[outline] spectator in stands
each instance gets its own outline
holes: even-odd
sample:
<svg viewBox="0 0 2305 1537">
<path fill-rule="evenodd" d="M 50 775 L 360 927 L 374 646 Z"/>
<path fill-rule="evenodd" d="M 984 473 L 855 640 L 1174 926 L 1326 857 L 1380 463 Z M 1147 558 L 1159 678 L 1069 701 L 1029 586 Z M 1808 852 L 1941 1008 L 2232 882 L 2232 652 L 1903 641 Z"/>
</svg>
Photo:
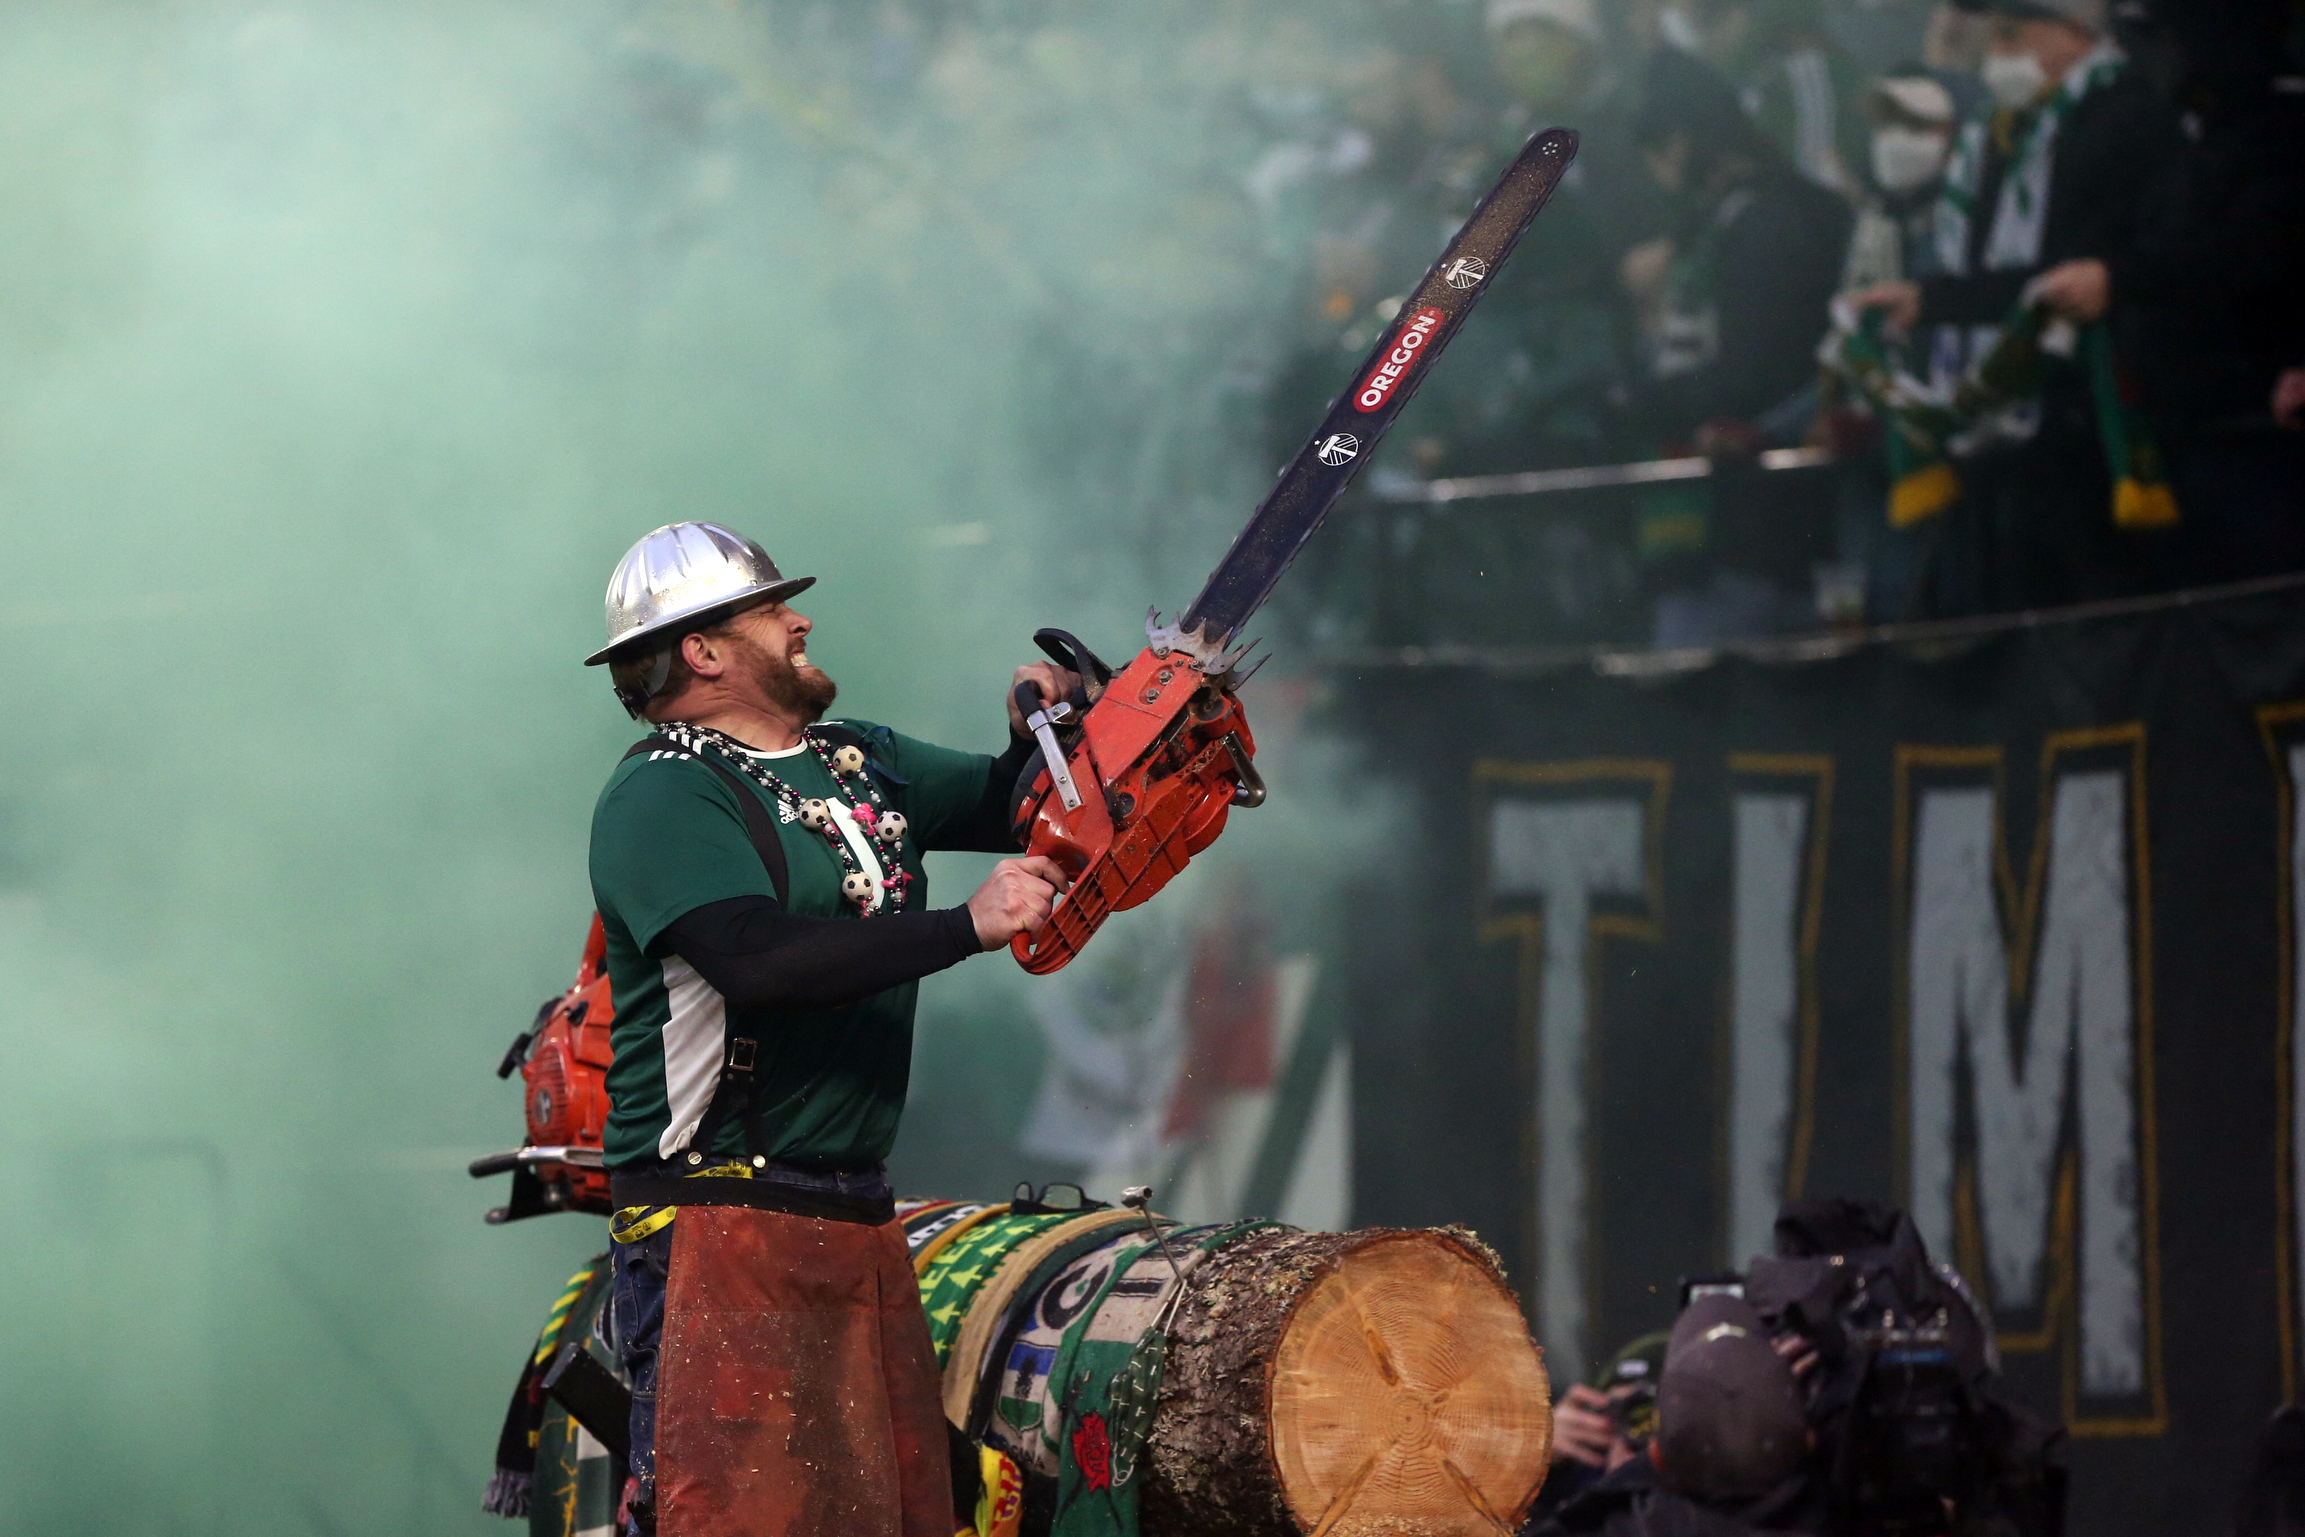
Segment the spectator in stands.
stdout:
<svg viewBox="0 0 2305 1537">
<path fill-rule="evenodd" d="M 1990 18 L 1989 50 L 1982 67 L 1993 109 L 1963 124 L 1937 207 L 1937 273 L 1876 286 L 1855 296 L 1859 305 L 1883 308 L 1898 328 L 1928 324 L 1936 374 L 1953 375 L 1988 351 L 2021 302 L 2039 302 L 2076 323 L 2101 318 L 2112 301 L 2108 274 L 2134 260 L 2143 231 L 2141 190 L 2159 183 L 2181 148 L 2175 119 L 2106 33 L 2105 0 L 1973 0 Z M 1965 459 L 1960 473 L 1968 492 L 1943 533 L 1931 604 L 1939 613 L 2036 607 L 2140 590 L 2155 547 L 2111 522 L 2112 489 L 2090 378 L 2082 366 L 2050 361 L 2034 408 L 2004 415 L 1997 427 L 2004 440 Z"/>
<path fill-rule="evenodd" d="M 1640 309 L 1651 375 L 1642 393 L 1650 425 L 1663 440 L 1688 442 L 1705 423 L 1752 422 L 1813 378 L 1815 343 L 1841 269 L 1850 221 L 1847 206 L 1803 178 L 1745 114 L 1734 91 L 1716 70 L 1670 47 L 1652 55 L 1634 128 L 1651 174 L 1679 208 L 1674 232 L 1632 248 L 1620 266 L 1621 281 Z"/>
<path fill-rule="evenodd" d="M 1512 97 L 1535 117 L 1569 121 L 1575 109 L 1590 102 L 1609 82 L 1604 37 L 1596 0 L 1489 0 L 1484 16 L 1496 73 Z"/>
<path fill-rule="evenodd" d="M 1594 223 L 1596 238 L 1622 248 L 1663 229 L 1665 200 L 1649 184 L 1632 141 L 1631 118 L 1637 106 L 1634 85 L 1619 68 L 1603 20 L 1602 0 L 1488 0 L 1485 10 L 1488 57 L 1506 100 L 1495 150 L 1500 155 L 1516 152 L 1530 132 L 1556 123 L 1576 128 L 1583 142 L 1563 192 L 1586 204 L 1582 217 Z"/>
<path fill-rule="evenodd" d="M 2135 252 L 2126 260 L 2099 264 L 2091 284 L 2128 311 L 2120 338 L 2132 355 L 2141 401 L 2158 434 L 2183 522 L 2170 580 L 2203 585 L 2305 569 L 2305 438 L 2282 429 L 2278 385 L 2305 324 L 2305 97 L 2280 78 L 2278 19 L 2269 7 L 2186 7 L 2169 14 L 2183 68 L 2176 95 L 2187 131 L 2176 173 L 2156 198 Z"/>
<path fill-rule="evenodd" d="M 1631 248 L 1619 268 L 1637 312 L 1648 364 L 1634 391 L 1634 412 L 1653 452 L 1702 451 L 1724 460 L 1743 460 L 1768 444 L 1799 440 L 1814 410 L 1815 348 L 1842 265 L 1851 212 L 1845 202 L 1802 177 L 1747 116 L 1728 82 L 1698 58 L 1669 46 L 1651 55 L 1635 126 L 1652 177 L 1677 203 L 1674 232 Z M 1813 624 L 1812 565 L 1829 550 L 1832 511 L 1773 485 L 1664 488 L 1642 500 L 1637 538 L 1656 596 L 1651 640 L 1663 646 L 1702 645 Z"/>
<path fill-rule="evenodd" d="M 1958 118 L 1954 95 L 1937 72 L 1919 64 L 1893 70 L 1875 83 L 1871 105 L 1874 128 L 1869 161 L 1873 191 L 1858 214 L 1842 281 L 1846 292 L 1919 277 L 1935 270 L 1934 211 Z M 1840 486 L 1835 544 L 1841 572 L 1862 572 L 1862 613 L 1878 621 L 1907 617 L 1910 591 L 1924 535 L 1918 530 L 1891 526 L 1886 466 L 1874 448 L 1880 433 L 1879 423 L 1842 401 L 1825 411 L 1812 425 L 1811 441 L 1848 461 Z M 1897 360 L 1907 372 L 1927 375 L 1927 358 L 1902 349 Z"/>
<path fill-rule="evenodd" d="M 1922 58 L 1931 69 L 1973 79 L 1984 59 L 1990 26 L 1982 15 L 1950 0 L 1936 6 L 1925 29 Z M 1964 100 L 1963 108 L 1973 104 Z"/>
<path fill-rule="evenodd" d="M 1854 204 L 1862 195 L 1867 139 L 1865 70 L 1832 40 L 1825 29 L 1822 0 L 1695 0 L 1667 13 L 1680 19 L 1672 29 L 1736 86 L 1741 102 L 1769 140 L 1806 177 Z"/>
<path fill-rule="evenodd" d="M 1556 123 L 1573 127 L 1581 134 L 1580 152 L 1564 190 L 1588 206 L 1580 216 L 1596 224 L 1596 237 L 1623 247 L 1662 228 L 1663 200 L 1648 184 L 1632 141 L 1633 85 L 1616 64 L 1598 0 L 1488 0 L 1485 10 L 1488 56 L 1506 101 L 1495 149 L 1498 156 L 1516 152 L 1530 132 Z"/>
<path fill-rule="evenodd" d="M 1429 263 L 1443 238 L 1468 215 L 1481 187 L 1485 146 L 1469 142 L 1471 109 L 1440 57 L 1383 45 L 1336 65 L 1332 104 L 1298 132 L 1269 146 L 1244 180 L 1251 199 L 1276 220 L 1309 224 L 1310 261 L 1298 333 L 1272 384 L 1267 403 L 1268 448 L 1277 464 L 1293 452 L 1338 387 L 1337 375 L 1362 353 L 1392 316 L 1391 306 Z M 1459 148 L 1469 149 L 1470 175 L 1456 176 Z"/>
<path fill-rule="evenodd" d="M 1854 290 L 1920 276 L 1934 269 L 1934 213 L 1956 126 L 1956 107 L 1951 91 L 1930 69 L 1914 64 L 1890 72 L 1875 83 L 1870 102 L 1872 133 L 1868 159 L 1871 191 L 1859 213 L 1844 274 L 1844 286 Z"/>
<path fill-rule="evenodd" d="M 1555 123 L 1575 126 L 1583 139 L 1576 164 L 1512 262 L 1499 273 L 1483 301 L 1481 325 L 1463 331 L 1395 431 L 1427 474 L 1481 474 L 1604 461 L 1618 454 L 1630 320 L 1614 277 L 1617 260 L 1635 233 L 1654 234 L 1660 215 L 1639 200 L 1646 181 L 1630 143 L 1626 94 L 1610 67 L 1596 0 L 1490 0 L 1484 17 L 1495 79 L 1507 98 L 1493 155 L 1516 154 L 1531 131 Z"/>
</svg>

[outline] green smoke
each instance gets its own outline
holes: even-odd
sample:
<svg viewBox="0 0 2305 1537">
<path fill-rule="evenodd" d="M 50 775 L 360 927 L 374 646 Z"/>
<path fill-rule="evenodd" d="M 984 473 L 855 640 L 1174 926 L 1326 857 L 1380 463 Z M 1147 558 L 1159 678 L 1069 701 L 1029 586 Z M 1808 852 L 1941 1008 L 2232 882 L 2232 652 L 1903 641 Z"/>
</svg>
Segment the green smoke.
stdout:
<svg viewBox="0 0 2305 1537">
<path fill-rule="evenodd" d="M 821 575 L 812 648 L 857 712 L 956 745 L 996 746 L 999 692 L 1036 624 L 1065 624 L 1124 659 L 1147 603 L 1186 600 L 1263 484 L 1257 385 L 1303 258 L 1288 226 L 1241 190 L 1262 141 L 1252 95 L 1287 104 L 1368 54 L 1357 7 L 1310 3 L 870 5 L 478 0 L 23 2 L 0 37 L 0 479 L 9 732 L 0 753 L 0 1037 L 15 1191 L 0 1333 L 0 1534 L 510 1532 L 476 1511 L 505 1394 L 557 1282 L 603 1239 L 590 1218 L 486 1229 L 463 1163 L 518 1136 L 517 1096 L 490 1075 L 509 1037 L 572 975 L 589 908 L 583 841 L 593 795 L 632 729 L 580 657 L 598 642 L 605 574 L 633 537 L 673 518 L 712 517 L 761 538 L 788 571 Z M 1321 758 L 1276 734 L 1274 808 L 1223 848 L 1318 911 L 1310 850 L 1348 844 L 1374 813 L 1316 796 Z M 994 957 L 931 984 L 923 1019 L 944 1053 L 1032 1071 L 1014 1030 L 975 1038 L 971 1021 L 1015 1020 L 1026 979 Z M 966 1163 L 1003 1144 L 945 1105 L 905 1167 L 945 1171 L 954 1193 L 1004 1187 L 1012 1169 Z M 958 901 L 982 861 L 940 867 L 938 902 Z"/>
</svg>

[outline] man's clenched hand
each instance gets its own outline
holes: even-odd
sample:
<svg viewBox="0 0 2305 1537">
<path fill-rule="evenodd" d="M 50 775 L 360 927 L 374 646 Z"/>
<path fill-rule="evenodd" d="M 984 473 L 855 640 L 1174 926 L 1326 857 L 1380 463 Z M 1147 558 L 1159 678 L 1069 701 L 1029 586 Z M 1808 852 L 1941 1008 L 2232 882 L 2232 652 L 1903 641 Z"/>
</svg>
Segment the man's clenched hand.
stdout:
<svg viewBox="0 0 2305 1537">
<path fill-rule="evenodd" d="M 1055 862 L 1042 855 L 1001 861 L 966 905 L 982 948 L 989 952 L 1006 946 L 1016 934 L 1037 931 L 1049 917 L 1058 894 L 1069 886 L 1069 879 Z"/>
<path fill-rule="evenodd" d="M 1889 281 L 1868 286 L 1847 295 L 1848 302 L 1857 311 L 1882 310 L 1890 327 L 1896 332 L 1908 332 L 1920 322 L 1923 296 L 1920 284 L 1911 281 Z"/>
<path fill-rule="evenodd" d="M 1081 680 L 1076 673 L 1047 662 L 1035 662 L 1019 666 L 1013 675 L 1007 707 L 1012 733 L 1020 737 L 1027 734 L 1024 718 L 1018 709 L 1013 697 L 1015 686 L 1029 682 L 1035 686 L 1044 705 L 1066 698 Z"/>
<path fill-rule="evenodd" d="M 2111 304 L 2110 271 L 2102 261 L 2091 257 L 2064 262 L 2052 267 L 2037 280 L 2038 297 L 2060 316 L 2077 323 L 2086 324 L 2102 318 Z"/>
</svg>

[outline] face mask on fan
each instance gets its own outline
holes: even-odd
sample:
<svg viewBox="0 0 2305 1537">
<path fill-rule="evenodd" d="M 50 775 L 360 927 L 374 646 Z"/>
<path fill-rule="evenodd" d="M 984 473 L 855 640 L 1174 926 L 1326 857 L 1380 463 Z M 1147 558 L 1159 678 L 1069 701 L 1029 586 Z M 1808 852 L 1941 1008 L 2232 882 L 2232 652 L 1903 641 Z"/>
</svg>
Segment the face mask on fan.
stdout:
<svg viewBox="0 0 2305 1537">
<path fill-rule="evenodd" d="M 1941 173 L 1947 156 L 1947 139 L 1941 132 L 1905 127 L 1886 127 L 1876 130 L 1872 142 L 1872 163 L 1875 181 L 1884 191 L 1901 194 L 1915 191 L 1935 181 Z"/>
<path fill-rule="evenodd" d="M 1987 54 L 1981 66 L 1981 77 L 1996 104 L 2006 110 L 2021 110 L 2031 105 L 2043 92 L 2049 82 L 2047 73 L 2036 57 L 2029 53 Z"/>
</svg>

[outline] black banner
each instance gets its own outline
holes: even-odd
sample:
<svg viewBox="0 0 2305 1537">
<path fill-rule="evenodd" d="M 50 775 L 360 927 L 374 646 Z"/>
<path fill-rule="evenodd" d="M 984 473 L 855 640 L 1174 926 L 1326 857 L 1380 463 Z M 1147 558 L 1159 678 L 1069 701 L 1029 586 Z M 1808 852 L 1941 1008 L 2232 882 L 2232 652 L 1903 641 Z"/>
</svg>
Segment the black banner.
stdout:
<svg viewBox="0 0 2305 1537">
<path fill-rule="evenodd" d="M 1670 1321 L 1678 1276 L 1732 1266 L 1763 1250 L 1781 1197 L 1851 1193 L 1905 1205 L 1938 1256 L 1958 1264 L 1994 1317 L 2012 1383 L 2074 1431 L 2074 1531 L 2221 1532 L 2267 1414 L 2297 1392 L 2299 1072 L 2292 1050 L 2305 856 L 2294 805 L 2305 778 L 2305 589 L 2289 587 L 2191 604 L 1814 652 L 1728 658 L 1648 676 L 1397 663 L 1339 670 L 1336 686 L 1375 775 L 1414 788 L 1414 850 L 1382 886 L 1361 895 L 1348 965 L 1355 1047 L 1357 1222 L 1471 1221 L 1509 1258 L 1560 1383 L 1582 1375 L 1624 1340 Z"/>
</svg>

